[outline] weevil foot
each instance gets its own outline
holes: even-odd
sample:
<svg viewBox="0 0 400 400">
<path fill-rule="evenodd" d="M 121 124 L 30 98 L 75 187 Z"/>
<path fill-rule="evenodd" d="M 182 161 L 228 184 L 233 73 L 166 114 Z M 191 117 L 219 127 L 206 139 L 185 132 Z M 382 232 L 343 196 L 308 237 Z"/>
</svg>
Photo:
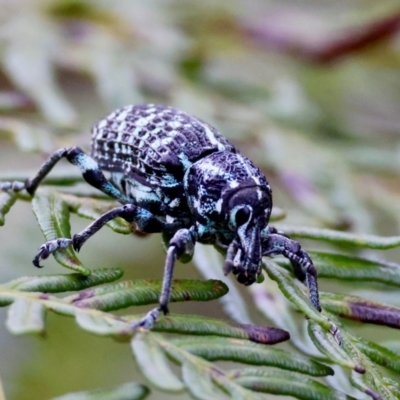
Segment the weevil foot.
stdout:
<svg viewBox="0 0 400 400">
<path fill-rule="evenodd" d="M 60 249 L 68 247 L 72 243 L 72 239 L 66 238 L 57 238 L 59 239 L 52 240 L 47 242 L 41 246 L 40 247 L 38 252 L 34 258 L 33 263 L 36 267 L 41 268 L 44 266 L 40 265 L 40 261 L 46 259 L 57 250 Z"/>
<path fill-rule="evenodd" d="M 151 330 L 154 324 L 154 323 L 159 317 L 160 312 L 159 308 L 155 308 L 147 313 L 144 317 L 132 324 L 131 326 L 133 330 L 136 330 L 140 328 L 147 330 Z"/>
</svg>

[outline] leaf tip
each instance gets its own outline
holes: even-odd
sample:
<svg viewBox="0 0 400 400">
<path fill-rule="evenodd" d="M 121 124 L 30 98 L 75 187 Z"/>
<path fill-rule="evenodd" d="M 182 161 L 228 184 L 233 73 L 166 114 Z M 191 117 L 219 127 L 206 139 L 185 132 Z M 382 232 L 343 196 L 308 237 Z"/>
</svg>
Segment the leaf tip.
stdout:
<svg viewBox="0 0 400 400">
<path fill-rule="evenodd" d="M 254 342 L 262 344 L 274 344 L 289 340 L 290 336 L 289 332 L 278 328 L 268 327 L 263 327 L 255 325 L 249 324 L 238 324 L 237 326 L 243 329 L 248 335 L 248 339 Z"/>
</svg>

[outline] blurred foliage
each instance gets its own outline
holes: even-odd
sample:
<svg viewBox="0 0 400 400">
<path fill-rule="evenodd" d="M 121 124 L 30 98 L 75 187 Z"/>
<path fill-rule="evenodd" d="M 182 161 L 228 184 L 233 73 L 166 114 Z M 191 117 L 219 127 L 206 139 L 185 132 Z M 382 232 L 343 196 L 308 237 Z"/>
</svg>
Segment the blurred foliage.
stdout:
<svg viewBox="0 0 400 400">
<path fill-rule="evenodd" d="M 8 141 L 13 139 L 18 149 L 11 157 L 19 162 L 13 171 L 2 163 L 1 180 L 22 180 L 36 173 L 24 165 L 22 152 L 38 153 L 43 157 L 61 146 L 78 145 L 89 148 L 88 127 L 113 109 L 127 104 L 153 101 L 176 106 L 213 124 L 264 170 L 274 189 L 274 202 L 285 210 L 274 209 L 274 219 L 288 218 L 277 226 L 295 238 L 313 240 L 305 243 L 320 273 L 321 286 L 330 290 L 320 294 L 324 312 L 318 315 L 310 306 L 304 288 L 294 280 L 285 260 L 268 261 L 265 267 L 269 279 L 251 287 L 245 296 L 230 277 L 222 276 L 222 263 L 214 249 L 196 246 L 195 263 L 205 278 L 227 282 L 230 291 L 220 300 L 229 316 L 243 327 L 235 328 L 220 321 L 185 315 L 160 319 L 155 329 L 165 333 L 139 333 L 133 336 L 132 347 L 137 362 L 150 385 L 163 391 L 187 389 L 194 398 L 260 398 L 256 391 L 294 396 L 303 399 L 365 397 L 398 399 L 400 370 L 399 341 L 382 329 L 366 330 L 367 323 L 400 329 L 400 251 L 386 251 L 382 262 L 382 251 L 400 246 L 400 211 L 400 106 L 400 9 L 397 1 L 335 0 L 330 2 L 241 0 L 224 1 L 158 0 L 148 1 L 116 0 L 2 0 L 0 12 L 0 158 L 10 159 Z M 44 332 L 47 310 L 74 317 L 81 329 L 121 340 L 132 335 L 128 323 L 136 318 L 105 311 L 104 304 L 114 304 L 113 311 L 134 304 L 147 304 L 156 301 L 159 288 L 144 281 L 109 283 L 122 275 L 117 269 L 98 272 L 83 264 L 71 250 L 58 253 L 56 261 L 87 276 L 76 274 L 19 278 L 1 286 L 0 302 L 10 306 L 7 326 L 13 333 Z M 33 200 L 33 208 L 45 236 L 70 234 L 70 213 L 92 219 L 115 205 L 82 183 L 78 172 L 69 166 L 50 174 L 46 182 L 56 190 L 41 189 Z M 253 314 L 254 307 L 278 328 L 291 332 L 292 357 L 259 343 L 266 331 L 247 328 L 255 320 L 265 326 L 265 319 Z M 147 394 L 147 388 L 131 383 L 109 389 L 68 395 L 63 398 L 141 398 Z M 19 200 L 30 200 L 29 196 L 2 192 L 0 196 L 0 225 L 4 224 Z M 78 312 L 70 303 L 85 290 L 92 291 L 96 301 L 85 303 Z M 345 346 L 340 348 L 329 333 L 332 321 L 340 326 Z M 215 360 L 233 360 L 256 366 L 228 370 Z M 131 234 L 131 226 L 117 219 L 108 225 L 118 233 Z M 183 288 L 200 297 L 211 290 L 199 282 Z M 31 254 L 21 250 L 24 262 L 22 271 L 28 271 Z M 324 378 L 324 384 L 307 377 L 331 375 L 330 366 L 334 367 L 335 375 Z M 65 298 L 47 294 L 55 292 L 79 291 Z M 305 321 L 297 319 L 291 305 L 309 318 Z M 317 360 L 322 369 L 318 375 L 310 366 Z M 179 378 L 171 367 L 170 360 L 181 368 Z M 5 241 L 11 226 L 0 227 Z M 6 392 L 16 392 L 6 381 Z M 42 239 L 33 237 L 36 246 Z"/>
</svg>

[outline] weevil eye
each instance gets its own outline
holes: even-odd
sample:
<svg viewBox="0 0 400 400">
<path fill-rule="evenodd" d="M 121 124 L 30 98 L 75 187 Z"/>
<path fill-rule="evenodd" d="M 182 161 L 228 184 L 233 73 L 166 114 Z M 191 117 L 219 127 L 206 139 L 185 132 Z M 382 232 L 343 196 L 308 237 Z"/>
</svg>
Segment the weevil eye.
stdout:
<svg viewBox="0 0 400 400">
<path fill-rule="evenodd" d="M 248 222 L 251 216 L 251 211 L 249 207 L 248 206 L 244 206 L 237 211 L 235 215 L 235 223 L 237 227 L 238 227 Z"/>
</svg>

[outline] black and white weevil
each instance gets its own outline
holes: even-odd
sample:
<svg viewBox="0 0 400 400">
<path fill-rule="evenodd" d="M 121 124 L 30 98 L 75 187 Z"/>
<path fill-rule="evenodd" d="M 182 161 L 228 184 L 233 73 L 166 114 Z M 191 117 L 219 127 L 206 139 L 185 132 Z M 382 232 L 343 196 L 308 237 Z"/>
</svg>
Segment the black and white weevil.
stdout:
<svg viewBox="0 0 400 400">
<path fill-rule="evenodd" d="M 129 106 L 116 110 L 93 127 L 90 157 L 78 147 L 60 149 L 50 156 L 33 179 L 22 182 L 5 182 L 0 184 L 0 189 L 17 191 L 25 189 L 33 196 L 39 184 L 61 158 L 65 158 L 71 163 L 79 167 L 85 180 L 91 185 L 120 202 L 122 206 L 110 210 L 72 238 L 60 238 L 43 244 L 32 262 L 39 268 L 39 262 L 57 250 L 72 245 L 77 252 L 86 241 L 110 220 L 120 217 L 135 225 L 139 231 L 147 233 L 161 232 L 167 249 L 162 289 L 158 308 L 151 311 L 133 327 L 151 328 L 160 311 L 167 314 L 171 288 L 174 264 L 177 258 L 186 261 L 191 260 L 196 242 L 210 244 L 226 250 L 224 273 L 232 272 L 240 283 L 252 285 L 261 273 L 262 256 L 282 255 L 290 260 L 297 278 L 307 283 L 311 302 L 317 310 L 321 312 L 316 276 L 316 270 L 308 254 L 301 249 L 300 245 L 268 225 L 272 206 L 272 192 L 264 174 L 213 127 L 198 119 L 174 108 L 160 105 L 148 105 Z M 111 172 L 110 180 L 106 179 L 102 171 Z"/>
</svg>

